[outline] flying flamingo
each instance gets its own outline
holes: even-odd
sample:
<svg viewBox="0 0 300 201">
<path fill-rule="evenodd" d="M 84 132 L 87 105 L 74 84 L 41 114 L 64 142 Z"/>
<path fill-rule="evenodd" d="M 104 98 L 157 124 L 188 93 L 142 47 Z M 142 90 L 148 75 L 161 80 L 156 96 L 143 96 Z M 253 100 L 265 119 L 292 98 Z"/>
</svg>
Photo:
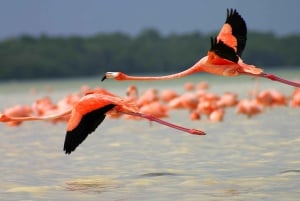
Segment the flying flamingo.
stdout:
<svg viewBox="0 0 300 201">
<path fill-rule="evenodd" d="M 196 73 L 201 72 L 205 72 L 217 75 L 224 76 L 233 76 L 244 75 L 267 78 L 268 79 L 279 82 L 296 87 L 300 87 L 300 83 L 295 82 L 284 79 L 272 74 L 265 73 L 262 69 L 258 68 L 253 65 L 245 64 L 241 58 L 242 53 L 246 45 L 247 35 L 247 29 L 245 21 L 235 9 L 227 9 L 227 17 L 225 23 L 222 28 L 220 32 L 216 38 L 211 38 L 211 47 L 207 55 L 201 59 L 195 64 L 186 70 L 181 72 L 169 75 L 153 77 L 148 77 L 130 76 L 125 74 L 121 72 L 107 72 L 102 79 L 102 81 L 108 78 L 112 78 L 116 80 L 162 80 L 179 78 Z"/>
<path fill-rule="evenodd" d="M 65 139 L 64 148 L 65 153 L 68 154 L 75 150 L 78 145 L 82 143 L 89 134 L 92 133 L 105 118 L 107 113 L 109 115 L 116 113 L 130 115 L 147 119 L 181 131 L 196 135 L 205 135 L 205 132 L 198 130 L 194 129 L 190 129 L 173 124 L 157 118 L 155 116 L 138 112 L 137 106 L 133 103 L 129 101 L 126 101 L 115 95 L 103 89 L 91 91 L 81 98 L 77 104 L 73 107 L 70 119 L 67 126 L 67 131 Z"/>
<path fill-rule="evenodd" d="M 178 130 L 191 134 L 196 135 L 205 135 L 205 132 L 198 130 L 194 129 L 190 129 L 176 125 L 160 119 L 152 115 L 139 112 L 138 106 L 134 102 L 125 100 L 111 93 L 104 89 L 88 90 L 85 95 L 71 108 L 59 113 L 45 116 L 28 116 L 20 117 L 10 116 L 4 113 L 0 114 L 0 122 L 8 122 L 15 121 L 20 122 L 24 121 L 45 120 L 51 120 L 60 118 L 66 115 L 70 115 L 70 117 L 67 126 L 67 130 L 65 138 L 64 147 L 65 154 L 69 154 L 76 149 L 76 147 L 84 141 L 88 135 L 95 131 L 98 125 L 102 123 L 106 116 L 106 114 L 111 115 L 118 114 L 122 114 L 134 116 L 147 119 Z"/>
</svg>

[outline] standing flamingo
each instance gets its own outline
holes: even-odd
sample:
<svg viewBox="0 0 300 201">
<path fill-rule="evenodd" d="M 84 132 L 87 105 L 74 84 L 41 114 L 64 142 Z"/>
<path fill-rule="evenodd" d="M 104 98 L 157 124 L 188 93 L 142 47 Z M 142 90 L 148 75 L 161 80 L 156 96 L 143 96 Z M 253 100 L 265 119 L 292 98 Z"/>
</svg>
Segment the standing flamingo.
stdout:
<svg viewBox="0 0 300 201">
<path fill-rule="evenodd" d="M 153 77 L 148 77 L 130 76 L 125 74 L 121 72 L 107 72 L 102 79 L 102 81 L 108 78 L 112 78 L 116 80 L 162 80 L 179 78 L 196 73 L 201 72 L 205 72 L 217 75 L 224 76 L 233 76 L 244 75 L 260 77 L 266 78 L 271 80 L 280 82 L 291 86 L 300 87 L 300 83 L 295 82 L 284 79 L 277 76 L 273 74 L 264 73 L 262 69 L 258 68 L 253 65 L 245 64 L 241 58 L 242 53 L 246 45 L 247 35 L 247 27 L 245 21 L 235 9 L 227 9 L 227 17 L 225 23 L 218 34 L 217 38 L 211 38 L 211 47 L 207 55 L 201 59 L 195 64 L 191 67 L 184 71 L 170 75 Z"/>
</svg>

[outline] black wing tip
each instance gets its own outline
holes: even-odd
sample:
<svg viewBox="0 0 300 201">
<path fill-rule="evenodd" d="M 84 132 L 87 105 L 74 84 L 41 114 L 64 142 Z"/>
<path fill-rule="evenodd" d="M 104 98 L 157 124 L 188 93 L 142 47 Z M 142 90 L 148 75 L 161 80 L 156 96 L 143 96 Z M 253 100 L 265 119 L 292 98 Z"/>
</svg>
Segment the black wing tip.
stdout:
<svg viewBox="0 0 300 201">
<path fill-rule="evenodd" d="M 64 150 L 66 155 L 70 155 L 74 150 L 75 152 L 75 149 L 69 150 L 65 149 L 67 150 Z"/>
<path fill-rule="evenodd" d="M 231 25 L 233 29 L 233 32 L 237 32 L 237 34 L 242 35 L 246 35 L 247 33 L 247 28 L 246 23 L 242 16 L 240 15 L 236 9 L 234 9 L 230 8 L 232 9 L 227 9 L 227 16 L 225 22 Z"/>
<path fill-rule="evenodd" d="M 67 131 L 65 139 L 63 151 L 64 149 L 66 155 L 67 154 L 71 154 L 71 152 L 73 152 L 77 147 L 78 146 L 79 146 L 84 139 L 78 140 L 75 135 L 75 134 L 77 134 L 72 131 Z"/>
<path fill-rule="evenodd" d="M 65 151 L 65 154 L 69 155 L 77 148 L 75 147 L 76 148 L 65 147 L 64 147 L 63 151 Z"/>
<path fill-rule="evenodd" d="M 228 22 L 233 18 L 239 18 L 243 20 L 244 22 L 244 20 L 237 10 L 232 8 L 229 9 L 228 7 L 227 12 L 226 22 Z"/>
<path fill-rule="evenodd" d="M 227 8 L 227 16 L 235 14 L 238 14 L 237 10 L 232 8 Z"/>
<path fill-rule="evenodd" d="M 236 9 L 231 8 L 227 8 L 227 17 L 226 21 L 229 17 L 230 16 L 237 12 Z"/>
<path fill-rule="evenodd" d="M 65 152 L 65 154 L 70 155 L 72 151 L 75 151 L 73 150 L 64 150 Z"/>
</svg>

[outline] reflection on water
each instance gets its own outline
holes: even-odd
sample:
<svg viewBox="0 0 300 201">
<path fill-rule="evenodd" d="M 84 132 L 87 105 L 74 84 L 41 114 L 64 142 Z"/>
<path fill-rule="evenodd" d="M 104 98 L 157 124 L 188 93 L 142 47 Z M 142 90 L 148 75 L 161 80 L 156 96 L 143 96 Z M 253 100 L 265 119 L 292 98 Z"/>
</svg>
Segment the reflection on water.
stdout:
<svg viewBox="0 0 300 201">
<path fill-rule="evenodd" d="M 153 172 L 151 173 L 146 173 L 141 175 L 141 177 L 151 177 L 166 176 L 177 176 L 178 174 L 167 172 Z"/>
<path fill-rule="evenodd" d="M 288 107 L 281 107 L 267 111 L 263 114 L 251 119 L 235 115 L 233 110 L 229 110 L 222 123 L 211 123 L 204 119 L 199 121 L 189 121 L 186 111 L 172 111 L 170 121 L 177 122 L 188 127 L 201 128 L 207 132 L 207 136 L 195 136 L 183 134 L 178 131 L 155 124 L 150 124 L 146 121 L 106 120 L 72 155 L 65 155 L 62 149 L 66 125 L 62 124 L 53 125 L 41 122 L 28 122 L 20 127 L 12 128 L 0 124 L 0 155 L 1 159 L 0 172 L 0 200 L 144 200 L 299 200 L 300 194 L 300 160 L 299 156 L 300 148 L 300 109 L 292 109 Z M 29 84 L 20 89 L 0 95 L 1 108 L 16 103 L 29 103 L 37 97 L 44 94 L 31 95 L 23 88 L 32 86 Z M 247 96 L 247 91 L 254 86 L 253 81 L 251 79 L 238 85 L 228 81 L 225 85 L 213 79 L 212 90 L 222 92 L 228 90 L 233 91 L 237 90 L 243 96 Z M 81 81 L 70 81 L 60 88 L 54 86 L 50 96 L 60 98 L 66 94 L 77 90 L 81 85 Z M 113 91 L 123 95 L 125 88 L 131 83 L 119 85 L 109 81 L 106 86 L 113 88 Z M 159 83 L 160 87 L 181 89 L 183 80 L 164 84 Z M 294 89 L 277 84 L 273 86 L 289 94 Z M 271 84 L 267 82 L 262 82 L 260 88 L 270 88 Z M 99 81 L 95 80 L 88 85 L 93 86 L 99 85 Z M 9 91 L 8 86 L 1 86 L 0 88 Z M 142 83 L 143 88 L 150 86 Z M 153 87 L 159 86 L 153 83 Z"/>
<path fill-rule="evenodd" d="M 300 176 L 300 170 L 286 170 L 279 173 L 283 174 L 299 174 Z"/>
<path fill-rule="evenodd" d="M 79 191 L 85 193 L 101 193 L 117 187 L 117 181 L 114 180 L 110 178 L 100 177 L 102 176 L 96 177 L 92 177 L 80 179 L 76 179 L 68 181 L 66 181 L 66 189 L 70 191 Z"/>
</svg>

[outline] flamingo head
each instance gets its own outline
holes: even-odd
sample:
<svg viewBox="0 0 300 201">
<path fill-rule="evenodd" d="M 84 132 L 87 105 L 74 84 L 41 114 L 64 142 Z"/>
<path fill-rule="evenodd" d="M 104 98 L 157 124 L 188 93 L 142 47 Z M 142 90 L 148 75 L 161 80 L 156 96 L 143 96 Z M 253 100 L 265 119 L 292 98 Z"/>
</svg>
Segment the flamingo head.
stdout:
<svg viewBox="0 0 300 201">
<path fill-rule="evenodd" d="M 104 76 L 102 77 L 101 81 L 104 81 L 105 79 L 109 79 L 109 78 L 117 80 L 122 80 L 127 76 L 123 73 L 119 72 L 106 72 Z"/>
<path fill-rule="evenodd" d="M 0 113 L 0 122 L 9 122 L 10 120 L 10 119 L 7 115 Z"/>
</svg>

